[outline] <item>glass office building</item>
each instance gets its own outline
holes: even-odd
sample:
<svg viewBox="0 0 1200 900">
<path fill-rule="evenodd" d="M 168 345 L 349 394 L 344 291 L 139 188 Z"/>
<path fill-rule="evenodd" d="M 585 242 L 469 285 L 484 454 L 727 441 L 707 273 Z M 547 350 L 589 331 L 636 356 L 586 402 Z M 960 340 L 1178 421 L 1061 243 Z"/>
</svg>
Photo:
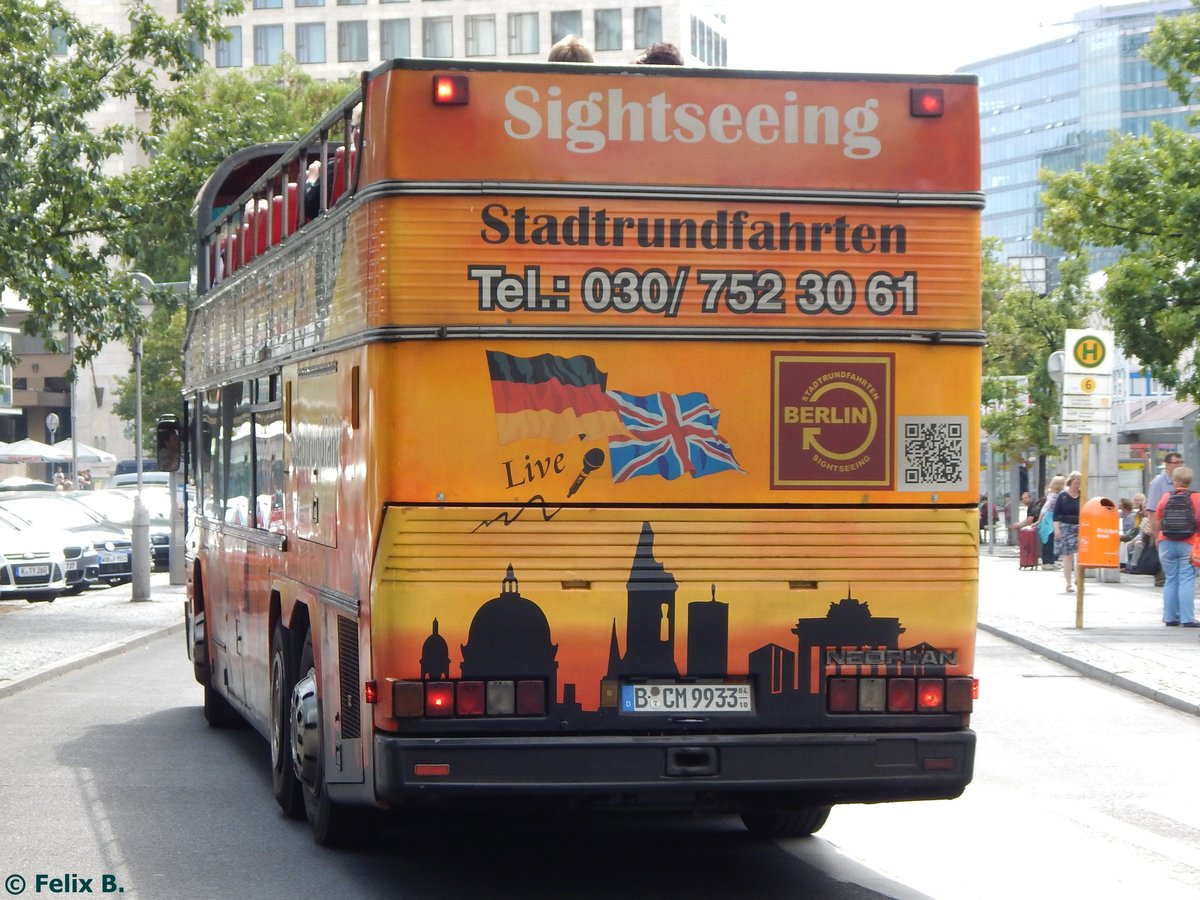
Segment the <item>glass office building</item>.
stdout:
<svg viewBox="0 0 1200 900">
<path fill-rule="evenodd" d="M 1034 235 L 1043 218 L 1039 172 L 1078 169 L 1086 162 L 1104 160 L 1114 132 L 1136 135 L 1148 133 L 1151 121 L 1161 121 L 1179 129 L 1187 128 L 1188 110 L 1166 86 L 1164 73 L 1139 55 L 1159 15 L 1176 15 L 1194 10 L 1187 0 L 1156 0 L 1149 2 L 1091 8 L 1076 14 L 1071 35 L 960 68 L 979 77 L 982 150 L 982 187 L 988 200 L 982 219 L 982 234 L 1001 239 L 1003 255 L 1031 272 L 1047 271 L 1052 282 L 1058 251 L 1036 240 Z M 1091 263 L 1097 270 L 1112 260 L 1104 254 L 1096 254 Z M 1048 267 L 1036 261 L 1048 258 Z"/>
</svg>

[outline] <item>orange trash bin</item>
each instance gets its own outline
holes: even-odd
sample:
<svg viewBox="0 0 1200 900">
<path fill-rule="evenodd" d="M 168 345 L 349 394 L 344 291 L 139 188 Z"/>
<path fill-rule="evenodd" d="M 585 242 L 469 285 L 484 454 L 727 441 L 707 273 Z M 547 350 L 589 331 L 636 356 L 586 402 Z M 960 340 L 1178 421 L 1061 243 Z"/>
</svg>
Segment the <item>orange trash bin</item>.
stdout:
<svg viewBox="0 0 1200 900">
<path fill-rule="evenodd" d="M 1119 513 L 1115 503 L 1107 498 L 1092 498 L 1085 503 L 1080 513 L 1078 541 L 1078 564 L 1087 567 L 1119 567 L 1120 526 Z"/>
</svg>

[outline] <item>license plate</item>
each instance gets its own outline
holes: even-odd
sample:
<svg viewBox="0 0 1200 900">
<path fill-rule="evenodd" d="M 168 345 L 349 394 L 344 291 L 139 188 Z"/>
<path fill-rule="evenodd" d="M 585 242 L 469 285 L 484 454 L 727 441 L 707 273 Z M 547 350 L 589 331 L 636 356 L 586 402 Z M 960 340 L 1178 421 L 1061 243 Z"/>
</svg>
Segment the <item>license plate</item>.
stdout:
<svg viewBox="0 0 1200 900">
<path fill-rule="evenodd" d="M 103 552 L 99 554 L 99 560 L 101 564 L 105 564 L 124 563 L 128 561 L 128 554 L 124 553 Z"/>
<path fill-rule="evenodd" d="M 50 574 L 50 567 L 47 565 L 27 565 L 18 567 L 17 572 L 18 576 L 23 577 L 46 576 Z"/>
<path fill-rule="evenodd" d="M 78 569 L 78 561 L 74 560 L 69 560 L 64 562 L 64 571 L 74 571 Z"/>
<path fill-rule="evenodd" d="M 621 713 L 648 713 L 663 714 L 686 713 L 752 713 L 752 697 L 749 684 L 675 684 L 622 684 Z"/>
</svg>

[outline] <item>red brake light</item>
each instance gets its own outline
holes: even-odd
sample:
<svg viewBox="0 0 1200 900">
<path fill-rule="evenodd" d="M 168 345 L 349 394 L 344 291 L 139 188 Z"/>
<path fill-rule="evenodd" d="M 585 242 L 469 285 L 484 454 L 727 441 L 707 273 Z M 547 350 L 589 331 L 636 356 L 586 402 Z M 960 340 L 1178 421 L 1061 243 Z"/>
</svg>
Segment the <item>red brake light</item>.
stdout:
<svg viewBox="0 0 1200 900">
<path fill-rule="evenodd" d="M 919 679 L 917 687 L 917 703 L 919 712 L 942 712 L 944 702 L 944 680 L 935 678 L 933 679 Z"/>
<path fill-rule="evenodd" d="M 945 704 L 947 712 L 958 713 L 967 713 L 972 712 L 974 696 L 976 692 L 977 682 L 974 678 L 947 678 Z"/>
<path fill-rule="evenodd" d="M 454 714 L 454 693 L 455 687 L 453 683 L 437 682 L 431 682 L 426 685 L 425 704 L 425 713 L 429 716 L 449 716 Z"/>
<path fill-rule="evenodd" d="M 465 105 L 468 101 L 468 81 L 465 75 L 434 75 L 433 80 L 433 101 L 435 105 Z"/>
<path fill-rule="evenodd" d="M 458 714 L 463 716 L 472 715 L 483 715 L 485 711 L 485 690 L 483 682 L 472 681 L 457 683 L 456 702 Z"/>
<path fill-rule="evenodd" d="M 546 710 L 546 692 L 545 683 L 540 681 L 518 681 L 516 687 L 516 715 L 544 715 Z"/>
<path fill-rule="evenodd" d="M 857 711 L 858 684 L 857 679 L 849 678 L 830 678 L 828 682 L 828 699 L 830 712 L 846 713 Z"/>
<path fill-rule="evenodd" d="M 945 106 L 944 91 L 939 88 L 912 88 L 910 94 L 910 112 L 913 117 L 939 117 L 943 115 Z"/>
<path fill-rule="evenodd" d="M 364 699 L 367 704 L 375 704 L 378 700 L 378 692 L 377 683 L 372 680 L 364 683 Z"/>
<path fill-rule="evenodd" d="M 888 681 L 887 711 L 893 713 L 912 712 L 915 708 L 916 687 L 915 680 L 910 678 L 895 678 Z"/>
</svg>

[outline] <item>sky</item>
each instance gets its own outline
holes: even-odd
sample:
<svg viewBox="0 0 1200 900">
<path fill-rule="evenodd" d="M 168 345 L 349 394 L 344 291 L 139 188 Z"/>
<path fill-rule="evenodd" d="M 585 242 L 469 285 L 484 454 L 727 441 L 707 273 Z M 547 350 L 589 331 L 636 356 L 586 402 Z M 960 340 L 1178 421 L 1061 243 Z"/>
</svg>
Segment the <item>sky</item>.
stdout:
<svg viewBox="0 0 1200 900">
<path fill-rule="evenodd" d="M 841 72 L 887 72 L 905 74 L 947 74 L 967 64 L 1075 33 L 1061 23 L 1070 23 L 1078 12 L 1098 8 L 1098 0 L 1002 0 L 986 3 L 973 0 L 747 0 L 735 0 L 730 5 L 731 55 L 731 67 Z M 1109 2 L 1109 7 L 1125 4 Z"/>
</svg>

